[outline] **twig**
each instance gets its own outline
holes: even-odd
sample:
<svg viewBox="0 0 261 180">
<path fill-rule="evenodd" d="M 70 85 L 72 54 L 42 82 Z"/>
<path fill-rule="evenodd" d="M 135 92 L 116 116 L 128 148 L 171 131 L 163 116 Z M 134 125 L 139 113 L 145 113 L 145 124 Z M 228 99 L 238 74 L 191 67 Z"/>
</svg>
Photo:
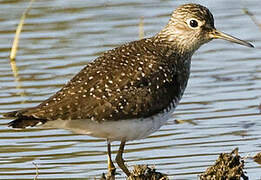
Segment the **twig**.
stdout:
<svg viewBox="0 0 261 180">
<path fill-rule="evenodd" d="M 249 11 L 247 10 L 249 9 L 243 8 L 243 12 L 251 18 L 251 19 L 259 28 L 261 31 L 261 23 L 258 22 L 254 15 L 254 14 Z"/>
<path fill-rule="evenodd" d="M 20 90 L 22 91 L 17 94 L 20 95 L 22 97 L 26 96 L 25 95 L 25 92 L 21 89 L 22 85 L 20 81 L 20 78 L 18 73 L 18 69 L 16 65 L 16 61 L 14 60 L 10 60 L 10 63 L 11 67 L 15 80 L 16 86 L 16 90 L 17 88 L 20 92 Z"/>
<path fill-rule="evenodd" d="M 34 1 L 35 0 L 31 0 L 28 7 L 24 12 L 22 15 L 22 16 L 16 30 L 16 32 L 13 43 L 10 55 L 10 60 L 15 60 L 18 47 L 20 34 L 25 20 L 26 16 L 30 10 L 32 6 L 32 4 Z"/>
<path fill-rule="evenodd" d="M 140 18 L 139 27 L 139 38 L 142 39 L 144 38 L 144 17 L 142 17 Z"/>
<path fill-rule="evenodd" d="M 30 2 L 27 8 L 22 15 L 22 16 L 16 30 L 16 32 L 13 43 L 10 54 L 10 63 L 13 74 L 15 78 L 15 81 L 17 85 L 16 87 L 17 89 L 21 89 L 21 85 L 18 72 L 18 68 L 17 68 L 15 60 L 18 47 L 20 35 L 26 16 L 30 10 L 34 1 L 35 0 L 30 0 Z M 24 92 L 20 92 L 22 93 L 18 93 L 23 97 L 24 96 Z"/>
<path fill-rule="evenodd" d="M 34 162 L 32 162 L 36 169 L 36 176 L 35 174 L 34 180 L 37 180 L 38 178 L 39 173 L 37 164 Z"/>
</svg>

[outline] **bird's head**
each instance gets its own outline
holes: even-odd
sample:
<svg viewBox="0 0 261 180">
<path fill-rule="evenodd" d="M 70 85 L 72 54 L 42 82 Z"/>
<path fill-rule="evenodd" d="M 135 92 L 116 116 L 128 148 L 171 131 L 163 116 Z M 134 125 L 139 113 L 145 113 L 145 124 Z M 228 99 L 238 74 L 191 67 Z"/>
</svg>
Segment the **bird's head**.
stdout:
<svg viewBox="0 0 261 180">
<path fill-rule="evenodd" d="M 212 13 L 205 7 L 198 4 L 186 4 L 179 7 L 173 12 L 170 20 L 166 27 L 158 34 L 158 38 L 159 37 L 169 42 L 181 49 L 188 52 L 188 51 L 193 53 L 195 51 L 202 45 L 214 39 L 223 39 L 235 43 L 250 47 L 254 47 L 253 45 L 245 41 L 239 39 L 232 36 L 219 31 L 215 28 L 214 23 L 214 19 Z"/>
</svg>

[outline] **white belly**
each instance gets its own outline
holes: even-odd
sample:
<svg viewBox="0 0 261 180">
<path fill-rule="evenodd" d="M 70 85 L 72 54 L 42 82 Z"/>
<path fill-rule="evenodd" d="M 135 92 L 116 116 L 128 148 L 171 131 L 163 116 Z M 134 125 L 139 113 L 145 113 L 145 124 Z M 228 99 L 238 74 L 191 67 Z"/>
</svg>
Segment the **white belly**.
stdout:
<svg viewBox="0 0 261 180">
<path fill-rule="evenodd" d="M 119 141 L 123 138 L 126 138 L 127 141 L 132 140 L 145 138 L 159 129 L 163 125 L 164 125 L 171 115 L 173 111 L 169 111 L 168 113 L 161 113 L 152 117 L 140 119 L 121 120 L 117 121 L 108 121 L 99 123 L 89 120 L 61 120 L 49 121 L 43 126 L 49 127 L 66 129 L 74 132 L 80 134 L 85 134 L 96 137 L 109 139 L 112 141 Z"/>
</svg>

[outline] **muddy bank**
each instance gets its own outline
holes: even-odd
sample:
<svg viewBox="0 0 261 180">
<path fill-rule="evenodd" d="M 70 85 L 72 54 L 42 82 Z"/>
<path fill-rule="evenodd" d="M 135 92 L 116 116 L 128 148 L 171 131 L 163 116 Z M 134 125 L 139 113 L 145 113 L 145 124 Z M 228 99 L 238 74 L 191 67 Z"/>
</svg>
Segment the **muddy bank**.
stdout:
<svg viewBox="0 0 261 180">
<path fill-rule="evenodd" d="M 167 175 L 157 171 L 156 170 L 154 167 L 150 167 L 147 165 L 134 165 L 133 170 L 130 177 L 126 178 L 126 180 L 169 180 L 169 177 L 168 179 Z M 100 179 L 101 180 L 113 180 L 118 178 L 116 177 L 106 178 L 105 174 L 104 173 Z"/>
<path fill-rule="evenodd" d="M 200 175 L 199 174 L 200 180 L 240 180 L 241 178 L 244 180 L 248 180 L 248 178 L 244 169 L 244 161 L 238 153 L 238 148 L 236 148 L 230 153 L 221 153 L 215 163 L 211 167 L 207 168 L 205 172 Z"/>
<path fill-rule="evenodd" d="M 241 157 L 238 153 L 238 148 L 236 148 L 230 153 L 221 153 L 215 162 L 213 162 L 213 165 L 207 168 L 206 171 L 199 175 L 199 179 L 202 180 L 239 180 L 241 179 L 246 180 L 250 179 L 246 176 L 246 172 L 244 169 L 244 158 Z M 130 177 L 126 178 L 126 180 L 169 180 L 169 179 L 166 174 L 157 171 L 154 167 L 150 167 L 147 165 L 135 165 L 133 169 L 132 173 Z M 117 179 L 117 175 L 115 179 L 115 177 L 108 178 L 103 174 L 102 178 L 99 179 L 102 180 L 112 180 Z"/>
</svg>

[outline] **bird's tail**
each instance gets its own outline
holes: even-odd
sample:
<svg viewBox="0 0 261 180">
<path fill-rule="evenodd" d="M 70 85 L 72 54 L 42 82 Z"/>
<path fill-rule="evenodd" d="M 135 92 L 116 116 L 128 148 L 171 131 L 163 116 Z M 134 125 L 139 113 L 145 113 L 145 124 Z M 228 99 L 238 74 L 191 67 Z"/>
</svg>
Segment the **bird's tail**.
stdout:
<svg viewBox="0 0 261 180">
<path fill-rule="evenodd" d="M 32 127 L 43 124 L 47 121 L 45 119 L 41 119 L 31 116 L 27 116 L 23 114 L 27 111 L 25 110 L 17 110 L 19 111 L 15 111 L 4 113 L 3 116 L 7 118 L 15 118 L 15 120 L 14 120 L 9 123 L 8 124 L 9 127 L 16 128 L 23 128 Z"/>
</svg>

